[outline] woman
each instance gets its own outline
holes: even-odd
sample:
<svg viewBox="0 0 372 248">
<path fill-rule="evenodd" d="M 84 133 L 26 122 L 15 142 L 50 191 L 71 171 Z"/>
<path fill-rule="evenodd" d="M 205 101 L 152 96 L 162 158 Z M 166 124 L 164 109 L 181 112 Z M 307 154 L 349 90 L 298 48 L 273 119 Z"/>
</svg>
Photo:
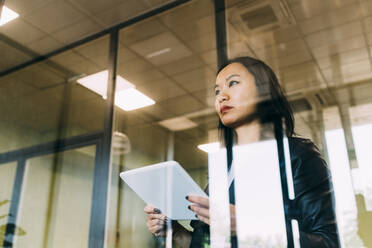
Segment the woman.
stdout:
<svg viewBox="0 0 372 248">
<path fill-rule="evenodd" d="M 286 215 L 298 220 L 299 226 L 301 247 L 339 247 L 339 242 L 333 200 L 333 191 L 329 171 L 325 162 L 321 157 L 319 151 L 311 141 L 294 137 L 294 123 L 292 111 L 282 91 L 275 75 L 271 69 L 263 62 L 250 57 L 241 57 L 231 60 L 220 68 L 216 79 L 215 92 L 215 107 L 220 119 L 219 127 L 222 143 L 226 146 L 229 168 L 232 163 L 232 145 L 241 145 L 260 141 L 265 137 L 264 125 L 278 119 L 284 119 L 286 137 L 288 137 L 292 168 L 295 197 Z M 208 242 L 209 232 L 209 203 L 208 198 L 189 196 L 190 208 L 200 220 L 191 222 L 191 226 L 195 229 L 190 233 L 176 222 L 173 223 L 174 231 L 173 239 L 183 247 L 202 247 L 203 243 Z M 165 236 L 166 217 L 157 209 L 151 206 L 146 206 L 147 220 L 148 229 L 157 236 Z M 232 237 L 232 247 L 237 247 L 235 217 L 235 212 L 233 188 L 234 184 L 230 188 L 230 208 Z"/>
</svg>

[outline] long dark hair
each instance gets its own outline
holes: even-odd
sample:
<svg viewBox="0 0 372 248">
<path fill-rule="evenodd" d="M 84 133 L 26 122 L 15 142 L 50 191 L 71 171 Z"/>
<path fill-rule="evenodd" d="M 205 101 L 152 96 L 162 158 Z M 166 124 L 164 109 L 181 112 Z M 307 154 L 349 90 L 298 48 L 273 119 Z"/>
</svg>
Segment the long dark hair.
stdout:
<svg viewBox="0 0 372 248">
<path fill-rule="evenodd" d="M 273 123 L 284 119 L 285 132 L 287 137 L 292 137 L 294 134 L 294 119 L 292 110 L 288 101 L 284 94 L 282 89 L 275 74 L 270 67 L 260 60 L 248 56 L 246 57 L 239 57 L 229 60 L 219 68 L 218 73 L 229 64 L 236 63 L 242 64 L 254 77 L 258 93 L 258 97 L 263 100 L 258 103 L 257 104 L 255 115 L 260 121 L 260 123 Z M 234 129 L 226 126 L 219 119 L 219 131 L 220 139 L 226 147 L 229 167 L 231 165 L 232 159 L 232 147 L 237 138 Z"/>
</svg>

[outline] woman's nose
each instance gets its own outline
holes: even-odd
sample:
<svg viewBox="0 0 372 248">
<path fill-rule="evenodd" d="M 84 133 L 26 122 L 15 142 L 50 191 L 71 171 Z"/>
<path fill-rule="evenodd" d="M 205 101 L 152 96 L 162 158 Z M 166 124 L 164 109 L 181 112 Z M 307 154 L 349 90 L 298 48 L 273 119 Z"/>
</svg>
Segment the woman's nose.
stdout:
<svg viewBox="0 0 372 248">
<path fill-rule="evenodd" d="M 228 100 L 229 98 L 228 94 L 225 93 L 227 92 L 223 92 L 221 91 L 219 95 L 219 98 L 218 99 L 220 103 L 221 103 Z"/>
</svg>

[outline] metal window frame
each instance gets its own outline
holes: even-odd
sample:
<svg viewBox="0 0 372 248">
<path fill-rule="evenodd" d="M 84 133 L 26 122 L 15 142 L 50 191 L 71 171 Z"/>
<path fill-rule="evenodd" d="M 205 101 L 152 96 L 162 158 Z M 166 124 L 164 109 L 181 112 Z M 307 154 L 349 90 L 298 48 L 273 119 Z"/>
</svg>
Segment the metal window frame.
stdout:
<svg viewBox="0 0 372 248">
<path fill-rule="evenodd" d="M 116 67 L 118 53 L 117 49 L 119 41 L 119 30 L 156 15 L 191 1 L 192 0 L 176 0 L 119 24 L 87 37 L 39 57 L 37 57 L 6 70 L 0 72 L 1 77 L 20 70 L 32 65 L 46 60 L 51 57 L 64 52 L 108 34 L 110 34 L 109 62 L 108 99 L 105 106 L 104 121 L 104 128 L 103 132 L 97 133 L 92 133 L 67 139 L 64 139 L 15 151 L 0 154 L 0 164 L 9 162 L 18 161 L 17 168 L 16 177 L 13 188 L 11 207 L 12 213 L 18 213 L 19 201 L 20 197 L 24 171 L 27 159 L 34 157 L 68 150 L 91 145 L 96 145 L 96 155 L 94 176 L 91 219 L 89 237 L 89 247 L 103 247 L 104 245 L 107 199 L 109 178 L 110 157 L 112 133 L 114 113 L 114 95 L 115 89 Z M 225 0 L 214 0 L 215 8 L 215 17 L 216 37 L 218 68 L 227 62 L 228 57 L 227 52 L 226 17 Z M 284 154 L 282 137 L 283 137 L 282 128 L 275 125 L 280 167 L 282 172 L 283 168 Z M 286 182 L 286 173 L 281 173 L 282 185 Z M 7 233 L 11 234 L 11 240 L 13 239 L 14 231 L 7 227 Z M 293 239 L 288 241 L 288 247 L 293 247 Z M 16 224 L 16 214 L 10 220 Z M 1 9 L 6 0 L 0 0 Z M 288 240 L 291 235 L 291 231 L 287 236 Z"/>
<path fill-rule="evenodd" d="M 49 58 L 106 35 L 110 35 L 109 59 L 108 97 L 105 104 L 104 117 L 104 127 L 103 132 L 91 133 L 66 139 L 61 139 L 51 142 L 0 154 L 0 166 L 3 164 L 17 161 L 17 171 L 13 187 L 10 211 L 11 215 L 8 220 L 3 244 L 12 244 L 15 232 L 15 226 L 17 218 L 25 168 L 27 159 L 83 147 L 91 145 L 96 145 L 96 154 L 94 170 L 94 175 L 92 203 L 88 247 L 93 248 L 104 247 L 105 233 L 107 200 L 109 181 L 109 174 L 111 159 L 111 146 L 114 112 L 114 105 L 117 57 L 118 57 L 119 31 L 124 28 L 179 6 L 192 0 L 176 0 L 119 24 L 87 37 L 56 50 L 25 62 L 4 71 L 0 72 L 0 78 L 7 75 L 48 59 Z M 0 0 L 1 7 L 6 0 Z"/>
</svg>

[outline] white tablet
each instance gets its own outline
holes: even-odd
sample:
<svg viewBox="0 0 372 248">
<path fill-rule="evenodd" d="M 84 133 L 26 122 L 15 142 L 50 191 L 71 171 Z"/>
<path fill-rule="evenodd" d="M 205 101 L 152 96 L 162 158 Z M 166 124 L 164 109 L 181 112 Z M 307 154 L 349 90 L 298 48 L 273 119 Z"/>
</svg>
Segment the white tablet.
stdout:
<svg viewBox="0 0 372 248">
<path fill-rule="evenodd" d="M 165 162 L 130 170 L 120 173 L 120 176 L 129 187 L 143 200 L 149 205 L 159 208 L 164 215 L 174 220 L 191 220 L 196 219 L 195 213 L 188 209 L 189 202 L 184 198 L 188 195 L 197 195 L 205 197 L 209 197 L 206 194 L 198 185 L 176 161 L 168 161 Z"/>
</svg>

